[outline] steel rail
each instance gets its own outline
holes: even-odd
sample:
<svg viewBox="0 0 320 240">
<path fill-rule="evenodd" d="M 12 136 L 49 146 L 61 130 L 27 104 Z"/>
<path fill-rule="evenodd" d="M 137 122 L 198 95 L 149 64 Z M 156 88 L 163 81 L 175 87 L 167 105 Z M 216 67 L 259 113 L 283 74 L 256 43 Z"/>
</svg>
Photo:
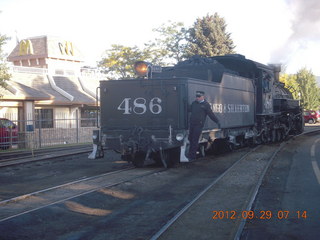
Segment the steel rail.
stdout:
<svg viewBox="0 0 320 240">
<path fill-rule="evenodd" d="M 281 151 L 288 142 L 282 142 L 278 149 L 274 152 L 265 168 L 260 177 L 255 187 L 250 195 L 248 203 L 246 207 L 245 206 L 245 211 L 249 211 L 251 210 L 256 199 L 257 195 L 262 183 L 265 176 L 271 164 L 275 158 L 277 154 Z M 244 228 L 247 221 L 247 219 L 241 219 L 241 221 L 238 227 L 233 239 L 235 240 L 239 240 L 240 239 Z M 298 135 L 293 136 L 289 141 L 292 141 L 293 138 L 302 136 L 315 133 L 320 132 L 320 130 L 311 130 L 313 131 L 304 132 Z"/>
<path fill-rule="evenodd" d="M 49 152 L 58 151 L 79 149 L 87 148 L 91 147 L 92 149 L 92 144 L 84 144 L 82 145 L 78 145 L 68 146 L 68 145 L 60 147 L 52 147 L 36 149 L 22 150 L 18 150 L 6 151 L 4 152 L 0 151 L 0 161 L 4 161 L 14 159 L 19 159 L 20 155 L 21 157 L 25 157 L 28 156 L 33 157 L 45 154 Z"/>
<path fill-rule="evenodd" d="M 216 179 L 214 180 L 206 187 L 194 198 L 186 205 L 174 216 L 155 234 L 149 240 L 156 240 L 172 225 L 192 206 L 205 194 L 215 185 L 227 174 L 234 168 L 244 159 L 263 145 L 259 145 L 248 152 L 238 160 L 223 173 Z M 269 159 L 267 164 L 258 180 L 256 185 L 252 188 L 248 203 L 243 211 L 247 210 L 248 211 L 251 209 L 260 187 L 262 183 L 264 177 L 270 165 L 275 157 L 289 141 L 286 141 L 281 143 L 279 147 L 275 150 Z M 246 222 L 246 219 L 242 219 L 233 238 L 234 240 L 238 240 L 240 237 Z M 319 129 L 311 131 L 305 132 L 298 135 L 291 136 L 289 140 L 290 142 L 294 138 L 304 135 L 315 133 L 320 131 Z"/>
<path fill-rule="evenodd" d="M 31 156 L 28 154 L 24 155 L 23 153 L 20 153 L 20 157 L 12 158 L 10 159 L 0 160 L 0 168 L 10 166 L 22 164 L 32 162 L 47 160 L 62 157 L 79 154 L 88 153 L 92 151 L 92 148 L 86 147 L 87 148 L 81 147 L 78 148 L 74 148 L 70 149 L 62 148 L 49 150 L 36 155 L 37 156 Z M 56 151 L 59 150 L 61 151 Z"/>
<path fill-rule="evenodd" d="M 234 163 L 225 171 L 217 178 L 214 180 L 206 187 L 194 198 L 185 206 L 173 217 L 155 234 L 149 239 L 151 240 L 155 240 L 159 238 L 173 223 L 191 207 L 196 201 L 200 198 L 210 189 L 216 184 L 242 160 L 246 158 L 249 154 L 257 150 L 261 145 L 258 146 L 252 149 Z"/>
<path fill-rule="evenodd" d="M 89 190 L 84 190 L 83 192 L 67 197 L 56 200 L 38 207 L 33 208 L 29 210 L 23 210 L 22 212 L 0 219 L 0 223 L 13 218 L 41 209 L 72 199 L 81 196 L 97 191 L 104 188 L 115 186 L 122 183 L 130 181 L 135 179 L 144 177 L 149 175 L 168 170 L 167 169 L 159 169 L 148 171 L 144 174 L 136 176 L 128 177 L 126 179 L 122 180 L 112 183 L 106 184 L 102 186 L 94 187 Z M 67 186 L 88 181 L 95 179 L 101 178 L 105 176 L 114 174 L 118 174 L 122 172 L 134 171 L 136 169 L 137 171 L 142 170 L 132 167 L 124 169 L 106 173 L 95 176 L 73 181 L 72 182 L 56 186 L 38 191 L 32 193 L 26 194 L 13 198 L 5 200 L 0 202 L 0 206 L 12 203 L 19 202 L 29 198 L 33 196 L 37 196 L 42 194 L 48 192 L 61 188 L 61 189 Z"/>
</svg>

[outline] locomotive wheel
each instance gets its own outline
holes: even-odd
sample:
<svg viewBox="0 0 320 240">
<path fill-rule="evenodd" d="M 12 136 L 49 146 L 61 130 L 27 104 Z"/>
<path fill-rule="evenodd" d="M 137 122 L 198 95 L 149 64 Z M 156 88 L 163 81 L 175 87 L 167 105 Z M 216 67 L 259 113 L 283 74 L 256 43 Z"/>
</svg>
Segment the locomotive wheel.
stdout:
<svg viewBox="0 0 320 240">
<path fill-rule="evenodd" d="M 252 137 L 253 138 L 249 138 L 247 141 L 249 147 L 251 148 L 255 147 L 257 143 L 256 139 Z"/>
<path fill-rule="evenodd" d="M 276 131 L 277 137 L 276 141 L 279 142 L 281 141 L 283 137 L 282 130 L 279 129 Z"/>
<path fill-rule="evenodd" d="M 131 156 L 131 161 L 134 166 L 138 168 L 140 168 L 144 166 L 144 163 L 146 154 L 142 152 L 137 152 Z"/>
<path fill-rule="evenodd" d="M 304 131 L 304 124 L 305 126 L 304 120 L 302 117 L 301 120 L 296 123 L 297 125 L 297 133 L 300 134 Z"/>
<path fill-rule="evenodd" d="M 174 149 L 170 149 L 162 150 L 156 153 L 153 157 L 153 158 L 157 165 L 162 165 L 166 168 L 172 167 L 174 165 L 179 162 L 180 150 L 180 148 L 172 148 Z"/>
<path fill-rule="evenodd" d="M 264 133 L 262 133 L 260 137 L 261 143 L 264 144 L 268 142 L 268 138 L 266 134 Z"/>
<path fill-rule="evenodd" d="M 200 144 L 199 147 L 199 157 L 205 157 L 206 153 L 205 150 L 205 146 L 202 144 Z"/>
<path fill-rule="evenodd" d="M 239 147 L 232 143 L 230 143 L 224 139 L 216 139 L 214 142 L 213 148 L 214 154 L 221 154 L 232 151 L 238 148 Z"/>
<path fill-rule="evenodd" d="M 271 129 L 271 142 L 273 143 L 277 141 L 277 130 L 273 129 L 272 131 Z"/>
<path fill-rule="evenodd" d="M 203 157 L 206 155 L 210 155 L 214 153 L 214 142 L 212 141 L 208 141 L 206 146 L 204 146 L 204 153 Z M 188 150 L 187 152 L 189 152 Z"/>
<path fill-rule="evenodd" d="M 156 166 L 162 166 L 163 165 L 161 160 L 160 151 L 158 152 L 152 153 L 152 158 L 156 164 Z"/>
</svg>

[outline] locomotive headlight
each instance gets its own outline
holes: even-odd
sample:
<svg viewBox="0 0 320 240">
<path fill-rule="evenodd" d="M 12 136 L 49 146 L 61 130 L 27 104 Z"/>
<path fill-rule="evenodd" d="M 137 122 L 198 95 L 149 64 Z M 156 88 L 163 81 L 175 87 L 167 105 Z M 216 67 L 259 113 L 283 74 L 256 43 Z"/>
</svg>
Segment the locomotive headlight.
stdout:
<svg viewBox="0 0 320 240">
<path fill-rule="evenodd" d="M 134 64 L 134 69 L 137 75 L 141 77 L 146 76 L 147 76 L 149 70 L 150 64 L 146 62 L 142 61 L 139 61 Z"/>
<path fill-rule="evenodd" d="M 184 134 L 183 133 L 180 133 L 176 134 L 176 140 L 178 141 L 182 141 L 184 138 Z"/>
</svg>

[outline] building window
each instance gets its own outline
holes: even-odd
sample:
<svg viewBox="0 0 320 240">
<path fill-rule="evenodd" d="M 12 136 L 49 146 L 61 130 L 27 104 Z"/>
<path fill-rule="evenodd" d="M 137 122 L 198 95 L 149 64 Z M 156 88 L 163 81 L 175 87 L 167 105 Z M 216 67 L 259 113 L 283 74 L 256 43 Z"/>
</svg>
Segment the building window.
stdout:
<svg viewBox="0 0 320 240">
<path fill-rule="evenodd" d="M 53 128 L 53 109 L 35 109 L 35 121 L 36 119 L 35 126 L 37 128 Z"/>
<path fill-rule="evenodd" d="M 97 110 L 95 109 L 81 109 L 81 127 L 93 127 L 97 126 Z"/>
</svg>

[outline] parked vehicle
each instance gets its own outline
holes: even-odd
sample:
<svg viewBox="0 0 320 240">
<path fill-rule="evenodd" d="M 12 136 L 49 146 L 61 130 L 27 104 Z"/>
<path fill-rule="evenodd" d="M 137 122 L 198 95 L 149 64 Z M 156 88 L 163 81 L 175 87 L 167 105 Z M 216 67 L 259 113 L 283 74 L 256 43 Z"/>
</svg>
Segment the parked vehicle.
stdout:
<svg viewBox="0 0 320 240">
<path fill-rule="evenodd" d="M 304 110 L 304 119 L 305 123 L 313 124 L 319 121 L 320 121 L 320 115 L 319 111 L 309 110 Z"/>
<path fill-rule="evenodd" d="M 8 149 L 12 144 L 16 144 L 18 141 L 18 127 L 13 122 L 8 119 L 4 118 L 0 118 L 0 149 Z"/>
</svg>

